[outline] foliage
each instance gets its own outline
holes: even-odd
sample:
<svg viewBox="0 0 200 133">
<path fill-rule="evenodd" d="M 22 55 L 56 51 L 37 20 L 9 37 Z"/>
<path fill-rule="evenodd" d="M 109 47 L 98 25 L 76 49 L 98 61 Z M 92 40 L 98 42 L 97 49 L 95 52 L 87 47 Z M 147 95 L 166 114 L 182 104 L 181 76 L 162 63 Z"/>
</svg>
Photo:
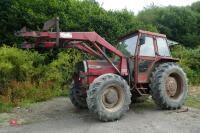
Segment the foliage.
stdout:
<svg viewBox="0 0 200 133">
<path fill-rule="evenodd" d="M 191 9 L 196 12 L 200 13 L 200 1 L 196 1 L 198 2 L 194 2 L 191 6 Z"/>
<path fill-rule="evenodd" d="M 58 54 L 58 59 L 55 60 L 50 63 L 45 71 L 46 71 L 45 76 L 44 74 L 43 80 L 52 81 L 56 81 L 57 85 L 62 87 L 68 85 L 72 77 L 75 64 L 76 63 L 82 59 L 81 53 L 80 53 L 76 50 L 72 49 L 67 50 L 63 51 Z M 74 56 L 71 56 L 72 55 Z"/>
<path fill-rule="evenodd" d="M 140 28 L 152 31 L 156 31 L 156 28 L 152 24 L 147 25 L 137 19 L 134 14 L 126 10 L 118 11 L 107 11 L 102 8 L 98 3 L 92 0 L 81 0 L 83 1 L 75 0 L 4 0 L 0 2 L 0 11 L 1 9 L 0 15 L 1 19 L 0 26 L 4 28 L 0 30 L 0 44 L 4 44 L 3 43 L 11 45 L 17 42 L 18 43 L 22 41 L 14 36 L 15 32 L 25 26 L 34 30 L 40 30 L 42 27 L 44 22 L 54 17 L 60 17 L 60 26 L 62 31 L 95 31 L 102 36 L 106 38 L 110 43 L 115 44 L 118 37 L 123 35 L 128 32 Z"/>
<path fill-rule="evenodd" d="M 199 85 L 200 81 L 200 68 L 199 70 L 200 66 L 200 46 L 195 49 L 192 49 L 186 48 L 180 45 L 178 45 L 172 49 L 172 52 L 173 56 L 180 59 L 180 62 L 179 62 L 186 72 L 189 79 L 190 84 L 195 85 Z"/>
<path fill-rule="evenodd" d="M 200 109 L 200 93 L 196 93 L 198 94 L 191 94 L 189 95 L 185 104 L 187 106 L 188 106 Z"/>
<path fill-rule="evenodd" d="M 56 96 L 67 95 L 68 90 L 67 90 L 70 79 L 73 72 L 73 67 L 75 63 L 82 59 L 82 55 L 75 50 L 67 50 L 59 53 L 58 58 L 54 60 L 48 64 L 44 64 L 44 59 L 45 61 L 46 56 L 34 51 L 25 51 L 21 49 L 16 48 L 12 47 L 4 46 L 0 48 L 0 111 L 5 111 L 6 107 L 16 106 L 19 105 L 25 101 L 34 102 L 42 101 L 50 98 Z M 74 56 L 70 56 L 71 53 Z"/>
<path fill-rule="evenodd" d="M 186 7 L 176 7 L 172 6 L 166 7 L 161 7 L 151 6 L 142 11 L 138 14 L 138 18 L 148 24 L 151 24 L 156 25 L 157 29 L 162 33 L 166 34 L 169 38 L 178 42 L 179 42 L 185 46 L 192 47 L 194 47 L 198 45 L 200 40 L 199 34 L 200 34 L 199 28 L 200 22 L 200 13 L 196 11 L 196 4 L 194 2 L 192 10 L 190 6 Z"/>
<path fill-rule="evenodd" d="M 36 52 L 24 51 L 16 48 L 6 47 L 8 46 L 4 46 L 0 48 L 0 79 L 1 85 L 3 88 L 7 87 L 8 83 L 12 80 L 24 81 L 26 78 L 30 78 L 34 76 L 35 68 L 33 65 L 34 64 L 35 66 L 40 59 L 41 61 L 43 57 Z"/>
</svg>

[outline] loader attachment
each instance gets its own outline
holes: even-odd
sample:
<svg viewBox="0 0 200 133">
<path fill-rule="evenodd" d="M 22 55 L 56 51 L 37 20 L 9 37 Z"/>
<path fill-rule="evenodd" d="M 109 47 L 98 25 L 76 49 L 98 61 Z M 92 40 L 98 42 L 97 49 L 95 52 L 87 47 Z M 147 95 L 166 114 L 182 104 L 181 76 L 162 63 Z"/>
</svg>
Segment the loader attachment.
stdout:
<svg viewBox="0 0 200 133">
<path fill-rule="evenodd" d="M 100 36 L 95 32 L 60 32 L 59 25 L 59 18 L 55 18 L 51 20 L 50 20 L 45 23 L 43 27 L 43 31 L 28 31 L 25 27 L 20 30 L 20 31 L 16 33 L 16 36 L 21 37 L 23 37 L 25 40 L 31 38 L 35 38 L 35 42 L 34 43 L 30 43 L 26 40 L 21 46 L 21 48 L 29 49 L 32 48 L 40 48 L 40 47 L 48 49 L 55 48 L 75 48 L 80 50 L 91 55 L 100 57 L 101 58 L 105 58 L 114 68 L 119 74 L 123 76 L 127 76 L 128 74 L 126 57 L 118 50 L 103 38 Z M 118 56 L 120 59 L 120 69 L 117 68 L 111 59 L 109 59 L 103 49 L 106 49 Z M 56 32 L 48 32 L 47 30 L 51 29 L 49 28 L 56 28 Z"/>
</svg>

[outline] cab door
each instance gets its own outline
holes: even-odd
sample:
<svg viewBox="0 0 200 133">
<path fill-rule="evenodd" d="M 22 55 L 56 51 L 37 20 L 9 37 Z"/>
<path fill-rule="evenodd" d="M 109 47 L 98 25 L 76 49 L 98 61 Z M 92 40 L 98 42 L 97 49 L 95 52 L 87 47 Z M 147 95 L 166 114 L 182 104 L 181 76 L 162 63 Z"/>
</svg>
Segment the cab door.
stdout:
<svg viewBox="0 0 200 133">
<path fill-rule="evenodd" d="M 138 83 L 146 83 L 150 82 L 148 80 L 149 74 L 150 76 L 151 68 L 153 67 L 155 60 L 156 56 L 155 51 L 156 51 L 155 40 L 153 36 L 149 35 L 145 35 L 145 40 L 144 44 L 139 45 L 139 48 L 137 56 L 137 71 L 136 75 L 137 79 L 136 77 Z"/>
</svg>

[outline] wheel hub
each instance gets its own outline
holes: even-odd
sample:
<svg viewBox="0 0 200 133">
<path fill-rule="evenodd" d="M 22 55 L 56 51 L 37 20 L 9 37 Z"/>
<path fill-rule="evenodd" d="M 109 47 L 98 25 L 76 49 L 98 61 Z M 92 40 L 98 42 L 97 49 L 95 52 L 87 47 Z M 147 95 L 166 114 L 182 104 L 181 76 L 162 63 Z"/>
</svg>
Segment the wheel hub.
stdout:
<svg viewBox="0 0 200 133">
<path fill-rule="evenodd" d="M 115 90 L 111 89 L 112 90 L 108 90 L 110 91 L 106 94 L 105 95 L 106 101 L 110 104 L 115 103 L 118 99 L 117 92 Z"/>
<path fill-rule="evenodd" d="M 168 96 L 172 97 L 176 95 L 177 89 L 178 88 L 176 79 L 172 77 L 168 77 L 166 83 L 166 88 Z"/>
<path fill-rule="evenodd" d="M 107 89 L 104 93 L 102 101 L 106 108 L 111 108 L 115 107 L 115 106 L 118 102 L 119 99 L 117 90 L 115 88 L 111 87 L 109 88 L 107 88 Z"/>
</svg>

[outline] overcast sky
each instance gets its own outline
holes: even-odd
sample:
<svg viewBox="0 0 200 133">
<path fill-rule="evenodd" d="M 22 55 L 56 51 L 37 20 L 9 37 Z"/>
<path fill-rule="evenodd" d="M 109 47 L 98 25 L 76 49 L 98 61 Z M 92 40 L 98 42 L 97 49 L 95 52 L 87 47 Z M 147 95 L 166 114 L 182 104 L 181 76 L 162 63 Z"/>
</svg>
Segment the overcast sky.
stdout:
<svg viewBox="0 0 200 133">
<path fill-rule="evenodd" d="M 152 4 L 153 3 L 155 4 L 153 5 L 163 6 L 174 5 L 179 6 L 183 6 L 190 5 L 194 2 L 198 1 L 200 0 L 95 0 L 98 1 L 105 9 L 110 10 L 108 9 L 118 10 L 126 8 L 129 10 L 133 11 L 136 14 L 140 11 L 145 7 Z"/>
</svg>

